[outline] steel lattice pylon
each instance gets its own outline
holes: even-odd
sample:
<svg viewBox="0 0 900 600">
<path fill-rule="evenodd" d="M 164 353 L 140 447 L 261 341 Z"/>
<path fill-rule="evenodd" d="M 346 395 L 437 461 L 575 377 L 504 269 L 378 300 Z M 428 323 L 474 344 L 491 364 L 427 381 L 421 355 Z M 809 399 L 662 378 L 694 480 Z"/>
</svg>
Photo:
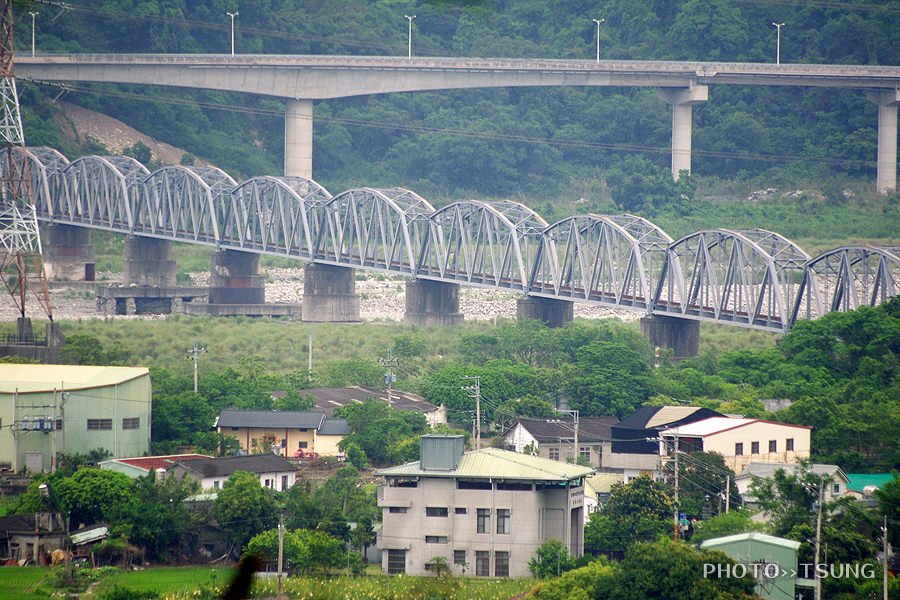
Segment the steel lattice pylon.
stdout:
<svg viewBox="0 0 900 600">
<path fill-rule="evenodd" d="M 13 70 L 12 0 L 1 0 L 2 8 L 0 28 L 0 108 L 0 141 L 5 149 L 0 186 L 0 274 L 22 317 L 25 317 L 26 291 L 29 287 L 52 322 L 52 312 L 42 263 L 41 246 L 28 161 L 16 162 L 13 147 L 24 154 L 24 136 Z"/>
</svg>

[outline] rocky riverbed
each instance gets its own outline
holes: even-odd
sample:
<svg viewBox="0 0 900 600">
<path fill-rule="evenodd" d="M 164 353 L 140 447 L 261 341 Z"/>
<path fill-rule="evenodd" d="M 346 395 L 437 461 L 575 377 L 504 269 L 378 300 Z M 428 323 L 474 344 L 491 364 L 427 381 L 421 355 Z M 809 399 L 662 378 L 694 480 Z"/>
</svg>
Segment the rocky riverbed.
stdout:
<svg viewBox="0 0 900 600">
<path fill-rule="evenodd" d="M 405 310 L 405 282 L 403 278 L 357 271 L 356 290 L 360 297 L 360 319 L 371 322 L 402 322 Z M 460 295 L 460 309 L 468 320 L 489 320 L 498 317 L 515 318 L 517 294 L 490 290 L 462 287 Z M 55 320 L 105 318 L 98 310 L 93 292 L 83 289 L 78 283 L 68 287 L 56 283 L 52 292 L 51 303 Z M 266 301 L 270 303 L 302 304 L 303 268 L 290 269 L 267 269 Z M 591 319 L 617 317 L 625 321 L 637 320 L 641 314 L 624 310 L 615 310 L 576 303 L 574 310 L 575 316 Z M 0 322 L 13 322 L 19 314 L 9 295 L 4 295 L 0 304 Z M 44 311 L 30 296 L 25 313 L 37 320 L 44 319 Z M 190 274 L 194 285 L 208 285 L 209 272 Z M 144 315 L 128 316 L 121 315 L 107 317 L 117 319 L 162 319 L 165 315 Z M 98 279 L 116 280 L 116 276 L 109 273 L 98 273 Z"/>
</svg>

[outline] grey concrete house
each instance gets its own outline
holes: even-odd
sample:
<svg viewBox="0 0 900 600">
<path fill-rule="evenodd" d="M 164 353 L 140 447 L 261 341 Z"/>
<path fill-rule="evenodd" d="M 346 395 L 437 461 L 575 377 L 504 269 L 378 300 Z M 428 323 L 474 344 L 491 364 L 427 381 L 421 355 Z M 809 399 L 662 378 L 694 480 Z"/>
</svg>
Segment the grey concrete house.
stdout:
<svg viewBox="0 0 900 600">
<path fill-rule="evenodd" d="M 421 437 L 421 461 L 376 471 L 386 481 L 378 490 L 378 504 L 383 512 L 383 523 L 378 535 L 377 548 L 383 552 L 382 569 L 389 574 L 425 574 L 442 560 L 457 574 L 484 577 L 524 577 L 530 575 L 526 567 L 540 545 L 552 539 L 561 540 L 572 555 L 579 556 L 583 553 L 584 512 L 584 480 L 594 469 L 499 449 L 485 449 L 464 453 L 464 436 L 434 435 Z"/>
<path fill-rule="evenodd" d="M 277 491 L 287 491 L 296 481 L 296 467 L 285 458 L 271 454 L 254 455 L 218 458 L 206 458 L 182 460 L 165 467 L 165 478 L 172 477 L 182 478 L 188 477 L 200 482 L 202 490 L 218 491 L 232 474 L 238 471 L 244 471 L 258 477 L 262 486 Z"/>
</svg>

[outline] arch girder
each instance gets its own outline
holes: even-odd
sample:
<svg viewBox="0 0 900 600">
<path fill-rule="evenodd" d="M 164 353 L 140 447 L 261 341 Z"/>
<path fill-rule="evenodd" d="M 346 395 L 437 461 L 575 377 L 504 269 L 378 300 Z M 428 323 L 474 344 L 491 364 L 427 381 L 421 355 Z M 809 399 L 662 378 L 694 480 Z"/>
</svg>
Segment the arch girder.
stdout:
<svg viewBox="0 0 900 600">
<path fill-rule="evenodd" d="M 489 203 L 474 201 L 464 201 L 449 205 L 435 212 L 428 220 L 428 233 L 417 271 L 417 277 L 457 281 L 487 287 L 524 291 L 528 278 L 529 268 L 522 242 L 522 233 L 511 220 Z"/>
<path fill-rule="evenodd" d="M 593 215 L 581 215 L 561 220 L 544 230 L 540 253 L 529 288 L 531 294 L 558 298 L 579 299 L 595 303 L 647 310 L 652 293 L 651 280 L 647 274 L 639 243 L 627 230 L 607 216 Z"/>
<path fill-rule="evenodd" d="M 365 268 L 412 276 L 416 269 L 416 263 L 420 255 L 427 225 L 427 219 L 434 211 L 433 207 L 420 197 L 412 192 L 398 188 L 381 190 L 369 188 L 360 188 L 345 192 L 334 197 L 324 207 L 324 223 L 317 235 L 315 260 L 322 263 Z"/>
<path fill-rule="evenodd" d="M 755 241 L 740 232 L 721 229 L 698 231 L 670 244 L 663 274 L 654 303 L 653 314 L 666 314 L 786 332 L 790 322 L 786 298 L 790 294 L 785 288 L 794 284 L 782 276 L 774 258 Z"/>
<path fill-rule="evenodd" d="M 846 246 L 825 252 L 808 261 L 792 312 L 792 324 L 799 318 L 814 319 L 832 311 L 846 312 L 864 306 L 875 306 L 900 293 L 900 248 L 863 246 Z"/>
<path fill-rule="evenodd" d="M 134 181 L 136 173 L 145 175 L 149 172 L 136 160 L 126 157 L 112 157 L 84 156 L 70 163 L 58 172 L 57 180 L 62 202 L 56 205 L 59 209 L 59 215 L 68 215 L 65 219 L 53 218 L 59 222 L 83 225 L 120 232 L 128 232 L 134 224 L 134 199 L 131 192 L 130 183 Z"/>
<path fill-rule="evenodd" d="M 232 178 L 217 176 L 215 172 L 221 170 L 202 167 L 168 166 L 160 169 L 149 175 L 139 187 L 141 200 L 140 205 L 140 216 L 133 232 L 160 238 L 219 246 L 221 242 L 219 225 L 226 212 L 227 198 L 234 186 Z"/>
</svg>

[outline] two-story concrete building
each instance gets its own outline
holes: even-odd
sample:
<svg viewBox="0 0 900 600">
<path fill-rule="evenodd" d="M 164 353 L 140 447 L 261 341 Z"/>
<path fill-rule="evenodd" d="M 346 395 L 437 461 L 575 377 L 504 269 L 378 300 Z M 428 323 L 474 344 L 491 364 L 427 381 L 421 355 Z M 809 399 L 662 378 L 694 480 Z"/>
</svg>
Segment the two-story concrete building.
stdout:
<svg viewBox="0 0 900 600">
<path fill-rule="evenodd" d="M 793 463 L 810 457 L 810 427 L 748 418 L 711 417 L 703 420 L 679 425 L 660 432 L 660 455 L 668 456 L 677 444 L 680 452 L 693 452 L 697 451 L 714 452 L 722 455 L 726 465 L 739 475 L 750 463 Z"/>
<path fill-rule="evenodd" d="M 561 540 L 572 555 L 579 556 L 583 553 L 584 511 L 584 480 L 594 469 L 499 449 L 464 452 L 464 436 L 435 435 L 421 437 L 421 461 L 376 471 L 386 482 L 378 489 L 378 504 L 383 512 L 383 523 L 376 545 L 382 552 L 382 570 L 389 574 L 425 574 L 441 558 L 458 574 L 483 577 L 523 577 L 529 575 L 527 567 L 540 545 L 552 539 Z"/>
<path fill-rule="evenodd" d="M 288 457 L 310 454 L 325 456 L 333 456 L 339 452 L 338 443 L 351 432 L 345 419 L 328 418 L 324 413 L 312 411 L 285 411 L 239 410 L 227 409 L 222 411 L 216 421 L 215 426 L 219 433 L 234 437 L 240 442 L 243 451 L 252 452 L 262 449 L 276 452 L 280 455 Z"/>
</svg>

